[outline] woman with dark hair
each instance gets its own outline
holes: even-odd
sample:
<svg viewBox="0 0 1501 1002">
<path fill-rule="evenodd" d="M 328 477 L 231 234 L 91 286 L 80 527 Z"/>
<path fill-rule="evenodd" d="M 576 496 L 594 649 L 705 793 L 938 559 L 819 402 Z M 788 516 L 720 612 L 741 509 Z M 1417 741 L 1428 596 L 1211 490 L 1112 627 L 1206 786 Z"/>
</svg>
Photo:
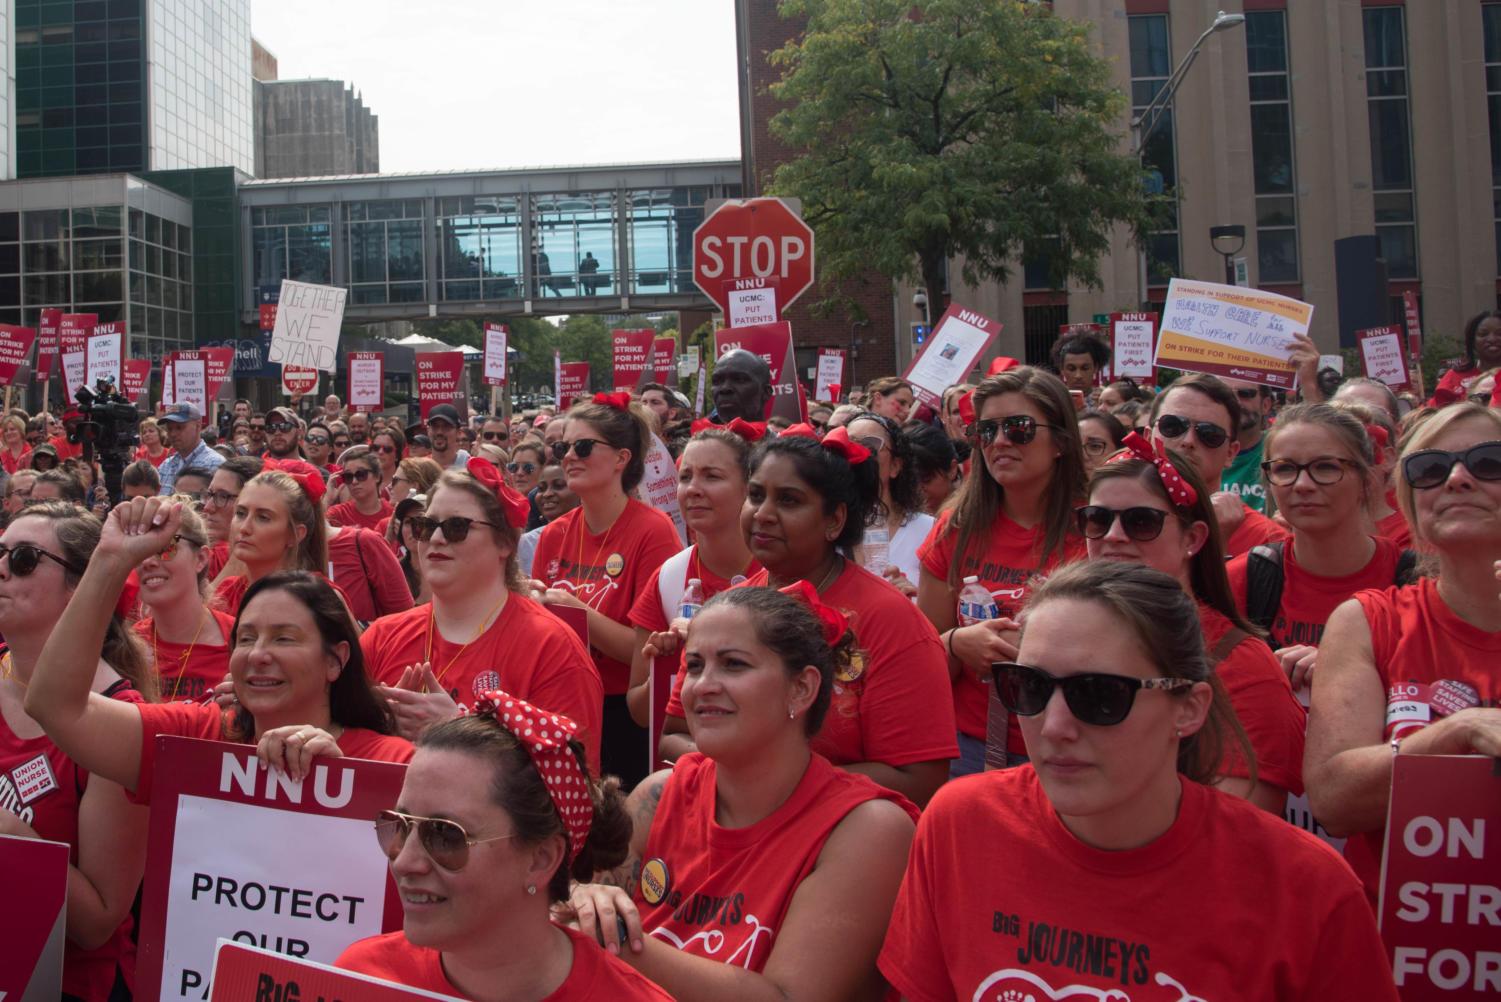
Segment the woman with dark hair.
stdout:
<svg viewBox="0 0 1501 1002">
<path fill-rule="evenodd" d="M 628 806 L 635 820 L 629 857 L 618 867 L 573 890 L 579 925 L 679 1000 L 880 998 L 883 988 L 874 963 L 911 838 L 916 810 L 906 799 L 849 770 L 835 769 L 812 742 L 822 723 L 837 714 L 834 680 L 852 669 L 858 654 L 844 614 L 823 604 L 805 581 L 790 594 L 754 587 L 729 589 L 709 601 L 688 627 L 682 696 L 698 751 L 681 757 L 673 768 L 653 774 L 632 793 Z"/>
<path fill-rule="evenodd" d="M 381 496 L 383 472 L 381 454 L 367 447 L 356 447 L 349 450 L 340 458 L 341 470 L 332 479 L 335 486 L 347 487 L 350 500 L 331 506 L 326 513 L 326 520 L 334 526 L 355 526 L 375 531 L 393 512 L 392 503 Z"/>
<path fill-rule="evenodd" d="M 395 427 L 386 427 L 376 432 L 372 437 L 371 450 L 378 458 L 380 466 L 380 497 L 392 501 L 390 495 L 391 484 L 401 460 L 405 458 L 406 441 L 402 431 Z"/>
<path fill-rule="evenodd" d="M 201 495 L 199 510 L 204 518 L 211 544 L 208 550 L 207 578 L 211 581 L 218 577 L 228 560 L 233 517 L 238 499 L 246 483 L 262 471 L 261 458 L 249 456 L 238 456 L 226 460 L 215 469 L 208 487 Z"/>
<path fill-rule="evenodd" d="M 1435 388 L 1430 403 L 1442 405 L 1464 399 L 1471 383 L 1487 370 L 1501 366 L 1501 310 L 1485 310 L 1468 320 L 1463 332 L 1464 354 L 1461 363 L 1444 374 Z"/>
<path fill-rule="evenodd" d="M 644 474 L 645 456 L 652 437 L 644 409 L 626 394 L 600 394 L 569 409 L 563 440 L 552 447 L 581 506 L 548 524 L 537 544 L 532 570 L 547 603 L 585 610 L 589 641 L 604 688 L 603 768 L 631 787 L 649 771 L 647 734 L 631 717 L 626 697 L 636 638 L 629 617 L 631 607 L 653 573 L 683 545 L 670 518 L 631 496 Z"/>
<path fill-rule="evenodd" d="M 542 525 L 527 530 L 521 537 L 518 546 L 518 559 L 523 577 L 531 579 L 533 560 L 537 543 L 545 526 L 578 506 L 579 500 L 568 487 L 566 477 L 561 464 L 554 461 L 542 466 L 533 498 L 533 507 L 542 515 Z"/>
<path fill-rule="evenodd" d="M 948 764 L 956 752 L 951 706 L 932 695 L 945 687 L 943 652 L 934 630 L 914 605 L 891 585 L 843 556 L 859 544 L 878 497 L 878 463 L 863 446 L 850 440 L 847 428 L 838 428 L 820 440 L 796 435 L 765 441 L 752 454 L 749 484 L 741 522 L 751 553 L 764 569 L 747 580 L 746 586 L 786 587 L 808 581 L 824 602 L 849 617 L 857 645 L 851 658 L 835 677 L 831 711 L 823 729 L 812 740 L 813 749 L 840 768 L 865 775 L 919 804 L 925 803 L 948 775 Z M 664 733 L 671 736 L 687 730 L 681 695 L 669 703 Z M 663 741 L 662 757 L 671 759 L 693 747 L 685 737 Z M 680 671 L 679 689 L 687 677 Z"/>
<path fill-rule="evenodd" d="M 860 545 L 852 555 L 861 566 L 888 580 L 909 598 L 915 598 L 917 590 L 915 582 L 919 577 L 918 549 L 932 528 L 934 517 L 925 513 L 912 450 L 897 421 L 874 413 L 867 413 L 853 419 L 846 427 L 851 440 L 862 445 L 877 458 L 880 490 L 880 503 Z"/>
<path fill-rule="evenodd" d="M 1081 440 L 1081 445 L 1086 473 L 1092 475 L 1113 454 L 1120 448 L 1128 430 L 1115 416 L 1107 411 L 1090 409 L 1079 413 L 1077 417 Z"/>
<path fill-rule="evenodd" d="M 616 866 L 627 852 L 632 828 L 617 781 L 593 779 L 574 722 L 500 690 L 479 697 L 475 714 L 435 725 L 420 736 L 396 806 L 375 818 L 375 836 L 403 900 L 404 930 L 364 939 L 347 948 L 335 964 L 340 968 L 451 996 L 469 999 L 544 999 L 554 1002 L 656 1002 L 670 997 L 585 935 L 553 923 L 550 908 L 569 899 L 569 877 L 587 882 L 595 870 Z"/>
<path fill-rule="evenodd" d="M 145 867 L 147 812 L 129 804 L 124 791 L 105 776 L 96 776 L 44 733 L 45 720 L 22 705 L 41 668 L 45 644 L 62 629 L 66 609 L 99 543 L 100 520 L 71 504 L 49 500 L 17 512 L 0 537 L 0 628 L 7 646 L 0 660 L 0 834 L 68 843 L 70 850 L 62 990 L 64 999 L 103 1002 L 111 998 L 118 972 L 128 981 L 132 975 L 131 907 Z M 87 644 L 77 645 L 72 666 L 80 689 L 133 714 L 133 704 L 156 697 L 151 669 L 140 643 L 127 626 L 119 604 L 113 599 L 97 604 L 98 629 Z M 35 778 L 18 792 L 11 776 Z"/>
<path fill-rule="evenodd" d="M 1031 764 L 972 777 L 941 790 L 922 816 L 880 960 L 880 971 L 906 999 L 1127 998 L 1184 999 L 1346 1000 L 1396 1002 L 1387 955 L 1357 881 L 1325 844 L 1245 802 L 1212 789 L 1225 739 L 1239 731 L 1205 653 L 1198 607 L 1176 579 L 1151 568 L 1128 563 L 1089 561 L 1059 570 L 1034 593 L 1027 606 L 1018 656 L 993 668 L 999 700 L 1020 720 Z M 976 852 L 1006 861 L 1004 866 L 976 865 Z M 1101 638 L 1111 638 L 1103 667 Z"/>
<path fill-rule="evenodd" d="M 957 446 L 962 444 L 950 439 L 942 430 L 926 423 L 909 421 L 901 429 L 912 457 L 912 464 L 923 499 L 922 511 L 935 517 L 961 480 L 960 461 Z"/>
<path fill-rule="evenodd" d="M 1035 579 L 1084 554 L 1084 545 L 1075 528 L 1073 510 L 1083 497 L 1085 476 L 1078 424 L 1068 390 L 1056 375 L 1026 365 L 986 378 L 974 393 L 974 442 L 981 458 L 938 520 L 919 554 L 922 562 L 917 605 L 941 634 L 947 653 L 961 755 L 952 768 L 955 776 L 979 771 L 983 766 L 988 711 L 986 681 L 991 663 L 1015 657 L 1015 618 Z M 958 613 L 960 594 L 969 576 L 990 593 L 1000 618 L 970 623 L 961 622 Z M 1011 722 L 1007 753 L 1019 758 L 1023 753 L 1020 731 Z"/>
</svg>

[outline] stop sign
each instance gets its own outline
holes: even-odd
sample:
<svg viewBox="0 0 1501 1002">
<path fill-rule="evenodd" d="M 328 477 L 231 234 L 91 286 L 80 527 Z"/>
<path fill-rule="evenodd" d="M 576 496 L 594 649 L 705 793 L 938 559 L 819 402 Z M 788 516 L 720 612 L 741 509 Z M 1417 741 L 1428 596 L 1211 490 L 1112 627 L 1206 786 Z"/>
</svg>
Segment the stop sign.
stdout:
<svg viewBox="0 0 1501 1002">
<path fill-rule="evenodd" d="M 813 263 L 814 239 L 813 230 L 781 200 L 773 197 L 726 201 L 694 231 L 694 283 L 719 306 L 722 312 L 729 313 L 724 284 L 732 280 L 775 279 L 779 312 L 813 285 Z"/>
</svg>

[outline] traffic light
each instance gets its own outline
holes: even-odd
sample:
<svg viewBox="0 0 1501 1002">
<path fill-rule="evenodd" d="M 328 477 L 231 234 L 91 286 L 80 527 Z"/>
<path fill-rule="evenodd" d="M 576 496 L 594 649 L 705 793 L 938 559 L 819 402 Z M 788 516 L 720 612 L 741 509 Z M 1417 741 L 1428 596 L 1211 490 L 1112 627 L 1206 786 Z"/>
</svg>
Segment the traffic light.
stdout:
<svg viewBox="0 0 1501 1002">
<path fill-rule="evenodd" d="M 914 347 L 920 347 L 925 341 L 931 329 L 928 324 L 920 322 L 913 322 L 911 325 L 912 341 Z"/>
</svg>

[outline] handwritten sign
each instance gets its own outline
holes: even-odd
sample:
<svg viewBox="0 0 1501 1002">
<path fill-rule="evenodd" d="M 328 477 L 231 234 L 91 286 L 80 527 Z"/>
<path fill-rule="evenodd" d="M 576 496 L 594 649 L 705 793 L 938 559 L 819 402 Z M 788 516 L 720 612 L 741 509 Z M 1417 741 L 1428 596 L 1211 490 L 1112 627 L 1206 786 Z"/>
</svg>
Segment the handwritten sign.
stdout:
<svg viewBox="0 0 1501 1002">
<path fill-rule="evenodd" d="M 46 381 L 51 375 L 54 368 L 58 363 L 60 348 L 59 330 L 62 312 L 59 308 L 45 308 L 40 311 L 38 325 L 38 351 L 36 373 L 39 380 Z"/>
<path fill-rule="evenodd" d="M 1411 379 L 1403 350 L 1401 326 L 1391 325 L 1357 331 L 1357 335 L 1363 372 L 1367 378 L 1379 380 L 1397 392 L 1411 388 Z"/>
<path fill-rule="evenodd" d="M 776 322 L 779 318 L 777 293 L 778 281 L 773 278 L 747 278 L 724 282 L 724 294 L 728 307 L 727 317 L 729 326 L 733 328 Z"/>
<path fill-rule="evenodd" d="M 1490 757 L 1401 755 L 1394 759 L 1383 862 L 1379 914 L 1381 933 L 1391 954 L 1394 979 L 1404 1002 L 1496 999 L 1501 993 L 1501 816 L 1501 776 Z"/>
<path fill-rule="evenodd" d="M 21 367 L 25 365 L 37 336 L 36 330 L 7 324 L 0 324 L 0 385 L 12 385 Z"/>
<path fill-rule="evenodd" d="M 396 803 L 405 771 L 401 765 L 352 759 L 320 759 L 306 779 L 295 781 L 260 764 L 251 746 L 158 736 L 142 907 L 138 983 L 143 998 L 202 999 L 207 989 L 217 941 L 222 938 L 328 964 L 354 941 L 400 926 L 401 906 L 387 876 L 387 860 L 374 844 L 370 819 Z"/>
<path fill-rule="evenodd" d="M 1173 278 L 1169 284 L 1155 360 L 1156 366 L 1210 373 L 1290 390 L 1296 380 L 1289 358 L 1295 334 L 1307 334 L 1314 307 L 1286 296 L 1259 290 Z"/>
<path fill-rule="evenodd" d="M 415 353 L 416 378 L 421 416 L 425 421 L 432 408 L 440 404 L 459 404 L 463 395 L 462 382 L 464 357 L 462 352 L 436 352 L 432 353 Z"/>
<path fill-rule="evenodd" d="M 842 386 L 846 352 L 842 349 L 820 348 L 818 352 L 814 396 L 815 401 L 838 403 L 839 390 Z"/>
<path fill-rule="evenodd" d="M 612 333 L 612 370 L 613 388 L 615 392 L 637 392 L 643 383 L 650 381 L 654 364 L 654 331 L 650 329 L 638 330 L 614 329 Z"/>
<path fill-rule="evenodd" d="M 424 999 L 458 1001 L 455 997 L 437 994 L 372 977 L 340 970 L 327 965 L 300 959 L 220 938 L 215 954 L 209 1002 L 262 1002 L 310 1002 L 344 1000 L 367 1002 L 411 1002 Z"/>
<path fill-rule="evenodd" d="M 508 329 L 505 325 L 486 322 L 484 326 L 484 351 L 483 372 L 484 384 L 492 386 L 501 386 L 507 383 L 507 369 Z"/>
<path fill-rule="evenodd" d="M 653 343 L 653 381 L 670 386 L 674 380 L 674 368 L 676 363 L 677 347 L 677 340 L 674 336 L 656 337 Z"/>
<path fill-rule="evenodd" d="M 339 334 L 348 294 L 347 289 L 284 280 L 281 286 L 268 358 L 268 362 L 316 369 L 332 373 L 336 371 Z"/>
<path fill-rule="evenodd" d="M 936 410 L 940 408 L 942 395 L 949 386 L 964 382 L 969 373 L 1002 330 L 1002 323 L 952 303 L 928 337 L 920 353 L 913 360 L 903 377 L 913 386 L 915 395 L 923 403 Z"/>
<path fill-rule="evenodd" d="M 86 348 L 88 338 L 97 324 L 97 314 L 62 314 L 59 324 L 59 349 L 63 370 L 65 390 L 69 401 L 74 400 L 77 389 L 84 384 L 86 376 Z"/>
<path fill-rule="evenodd" d="M 586 362 L 558 362 L 558 397 L 560 410 L 570 407 L 573 402 L 590 394 L 590 364 Z"/>
<path fill-rule="evenodd" d="M 347 357 L 348 386 L 347 390 L 349 407 L 371 411 L 380 410 L 384 403 L 383 371 L 383 352 L 350 352 Z"/>
<path fill-rule="evenodd" d="M 4 874 L 6 907 L 0 909 L 0 1000 L 59 999 L 62 994 L 63 959 L 66 940 L 66 908 L 70 847 L 67 843 L 0 835 L 0 873 Z"/>
<path fill-rule="evenodd" d="M 96 325 L 86 342 L 85 367 L 85 385 L 92 390 L 102 378 L 119 389 L 121 385 L 125 330 L 123 322 Z"/>
<path fill-rule="evenodd" d="M 1154 313 L 1115 313 L 1110 315 L 1110 325 L 1112 345 L 1112 371 L 1115 377 L 1128 377 L 1142 384 L 1150 384 L 1154 379 L 1155 369 L 1153 363 L 1158 316 Z"/>
<path fill-rule="evenodd" d="M 764 417 L 781 416 L 794 423 L 803 420 L 796 383 L 791 326 L 787 321 L 749 326 L 720 328 L 713 333 L 716 359 L 733 350 L 742 349 L 760 357 L 769 366 L 773 393 L 771 407 Z"/>
</svg>

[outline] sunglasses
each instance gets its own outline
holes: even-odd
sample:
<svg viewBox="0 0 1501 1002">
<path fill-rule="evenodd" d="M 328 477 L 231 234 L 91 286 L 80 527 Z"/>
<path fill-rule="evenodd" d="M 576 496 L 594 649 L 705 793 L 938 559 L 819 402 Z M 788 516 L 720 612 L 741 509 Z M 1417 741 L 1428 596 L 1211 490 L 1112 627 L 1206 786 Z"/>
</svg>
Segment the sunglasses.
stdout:
<svg viewBox="0 0 1501 1002">
<path fill-rule="evenodd" d="M 571 443 L 565 442 L 556 442 L 551 445 L 553 456 L 560 461 L 566 457 L 570 451 L 580 459 L 588 459 L 597 445 L 609 447 L 608 443 L 602 440 L 587 438 L 580 438 Z"/>
<path fill-rule="evenodd" d="M 166 562 L 171 562 L 175 557 L 178 551 L 178 543 L 185 540 L 192 545 L 201 546 L 201 542 L 184 536 L 180 534 L 175 534 L 171 539 L 164 549 L 156 555 L 159 561 Z"/>
<path fill-rule="evenodd" d="M 1461 452 L 1438 450 L 1422 450 L 1403 458 L 1403 475 L 1412 488 L 1422 491 L 1438 487 L 1447 481 L 1455 463 L 1461 463 L 1472 476 L 1481 481 L 1501 481 L 1501 441 L 1480 444 Z"/>
<path fill-rule="evenodd" d="M 1177 415 L 1165 414 L 1157 418 L 1156 427 L 1164 439 L 1174 440 L 1184 437 L 1191 428 L 1200 443 L 1211 449 L 1221 447 L 1229 438 L 1229 432 L 1220 426 L 1209 421 L 1193 421 Z"/>
<path fill-rule="evenodd" d="M 265 427 L 266 430 L 274 434 L 285 433 L 290 432 L 299 426 L 288 422 L 276 422 L 274 423 L 268 423 Z"/>
<path fill-rule="evenodd" d="M 440 520 L 436 520 L 423 516 L 412 516 L 407 519 L 407 524 L 416 539 L 424 542 L 430 540 L 436 530 L 441 529 L 447 542 L 458 543 L 466 539 L 472 526 L 476 524 L 495 527 L 493 523 L 477 519 L 455 516 Z"/>
<path fill-rule="evenodd" d="M 259 424 L 253 423 L 249 425 L 250 430 L 263 432 L 267 430 L 267 425 L 263 423 Z"/>
<path fill-rule="evenodd" d="M 344 474 L 348 480 L 359 483 L 362 483 L 377 475 L 372 471 L 364 468 L 356 470 L 348 471 Z"/>
<path fill-rule="evenodd" d="M 1238 399 L 1246 401 L 1256 400 L 1261 396 L 1261 389 L 1254 387 L 1247 388 L 1243 387 L 1237 388 L 1235 392 Z"/>
<path fill-rule="evenodd" d="M 1195 683 L 1187 678 L 1164 678 L 1142 679 L 1105 673 L 1084 673 L 1061 677 L 1054 676 L 1038 668 L 1015 663 L 1003 662 L 991 665 L 998 698 L 1008 710 L 1021 716 L 1036 716 L 1046 708 L 1056 688 L 1061 688 L 1070 713 L 1082 723 L 1097 726 L 1114 726 L 1128 717 L 1137 691 L 1154 689 L 1168 691 L 1190 687 Z"/>
<path fill-rule="evenodd" d="M 1048 424 L 1041 424 L 1034 418 L 1028 415 L 1012 415 L 998 420 L 990 419 L 976 421 L 974 425 L 975 432 L 984 445 L 992 445 L 1000 433 L 1012 444 L 1021 445 L 1029 444 L 1034 440 L 1039 426 L 1055 431 L 1063 430 L 1057 426 Z"/>
<path fill-rule="evenodd" d="M 49 552 L 29 543 L 20 543 L 10 547 L 0 542 L 0 556 L 9 558 L 10 572 L 16 578 L 26 578 L 35 571 L 44 557 L 53 561 L 75 574 L 82 574 L 83 570 L 64 558 Z"/>
<path fill-rule="evenodd" d="M 421 846 L 436 865 L 451 872 L 459 871 L 467 864 L 470 847 L 484 843 L 514 838 L 516 833 L 472 840 L 461 825 L 448 819 L 419 817 L 384 809 L 374 820 L 377 841 L 388 859 L 395 860 L 404 847 L 412 829 L 416 829 Z"/>
<path fill-rule="evenodd" d="M 506 470 L 511 474 L 522 473 L 529 475 L 536 472 L 537 468 L 535 464 L 531 463 L 523 463 L 513 462 L 506 465 Z"/>
<path fill-rule="evenodd" d="M 330 438 L 320 435 L 307 435 L 304 440 L 307 445 L 326 445 L 330 444 Z"/>
<path fill-rule="evenodd" d="M 1305 469 L 1314 484 L 1325 486 L 1336 484 L 1342 480 L 1347 466 L 1355 466 L 1351 461 L 1331 457 L 1317 459 L 1309 463 L 1301 464 L 1289 460 L 1267 461 L 1260 465 L 1270 485 L 1286 487 L 1294 485 Z"/>
<path fill-rule="evenodd" d="M 509 441 L 510 435 L 505 432 L 482 432 L 481 436 L 484 441 L 489 442 L 494 441 L 503 442 Z"/>
<path fill-rule="evenodd" d="M 387 444 L 387 445 L 376 444 L 372 446 L 372 450 L 379 453 L 388 453 L 393 454 L 397 451 L 395 446 Z"/>
<path fill-rule="evenodd" d="M 341 450 L 348 447 L 351 444 L 349 438 L 334 439 L 332 444 L 336 448 Z"/>
<path fill-rule="evenodd" d="M 1132 540 L 1138 542 L 1149 542 L 1159 537 L 1169 513 L 1163 510 L 1142 506 L 1116 509 L 1095 505 L 1086 505 L 1075 510 L 1076 521 L 1080 533 L 1088 539 L 1097 540 L 1106 536 L 1118 518 L 1126 535 Z"/>
</svg>

